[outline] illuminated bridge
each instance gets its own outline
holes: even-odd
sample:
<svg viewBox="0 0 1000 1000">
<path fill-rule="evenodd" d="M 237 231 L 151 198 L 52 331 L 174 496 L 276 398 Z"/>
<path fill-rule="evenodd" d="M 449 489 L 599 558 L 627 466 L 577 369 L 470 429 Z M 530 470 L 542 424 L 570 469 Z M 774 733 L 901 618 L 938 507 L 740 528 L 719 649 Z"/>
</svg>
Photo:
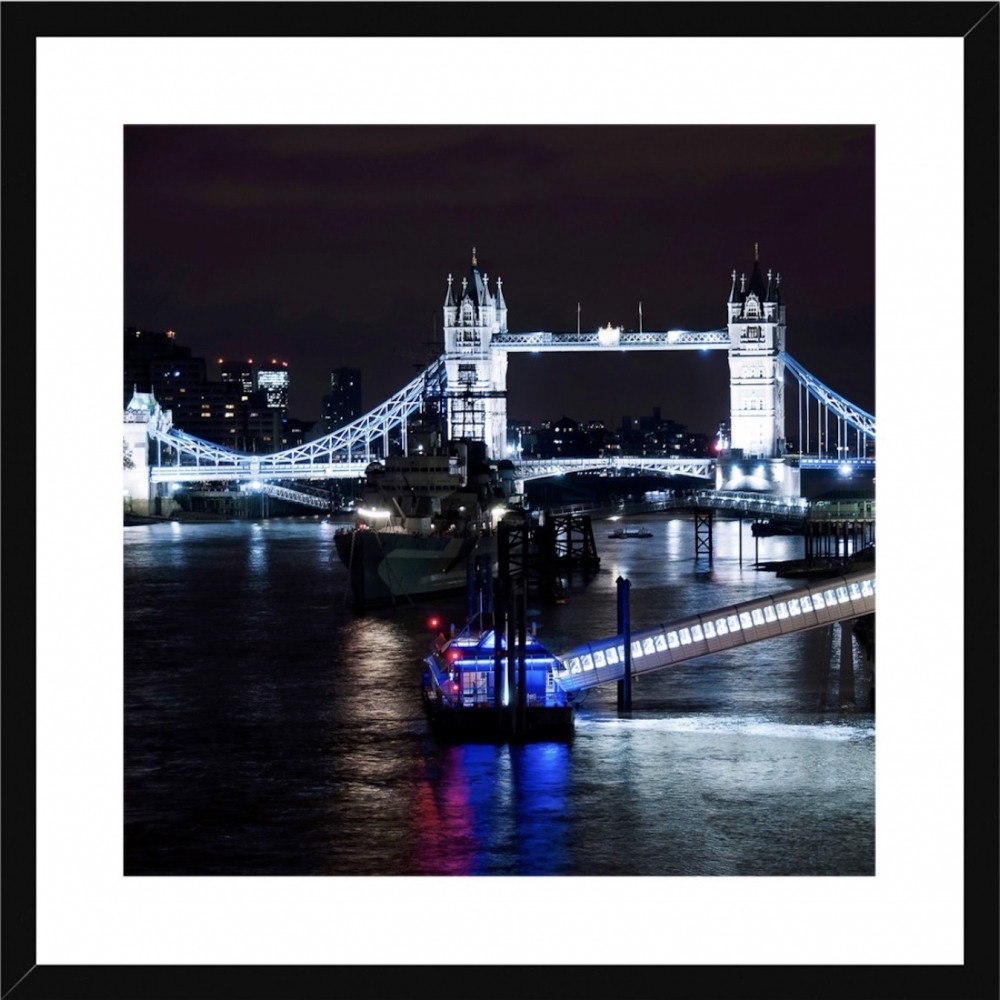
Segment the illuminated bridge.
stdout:
<svg viewBox="0 0 1000 1000">
<path fill-rule="evenodd" d="M 727 327 L 709 330 L 631 331 L 609 326 L 595 331 L 518 333 L 507 330 L 507 308 L 499 279 L 494 294 L 473 253 L 471 272 L 457 291 L 450 275 L 444 306 L 444 352 L 413 380 L 364 416 L 324 437 L 274 454 L 248 454 L 202 440 L 173 426 L 170 411 L 163 411 L 150 394 L 137 394 L 124 412 L 125 442 L 137 461 L 126 475 L 126 487 L 135 501 L 168 495 L 172 484 L 230 482 L 264 491 L 284 490 L 291 498 L 320 507 L 322 502 L 290 484 L 319 480 L 360 479 L 371 461 L 389 454 L 390 438 L 397 439 L 406 454 L 409 420 L 433 407 L 451 440 L 483 441 L 492 460 L 510 460 L 519 481 L 598 468 L 617 475 L 625 470 L 702 479 L 719 491 L 756 490 L 791 497 L 797 496 L 800 468 L 874 467 L 875 418 L 837 393 L 797 363 L 785 350 L 785 308 L 780 292 L 780 276 L 761 272 L 756 253 L 750 279 L 732 272 Z M 730 440 L 722 442 L 719 458 L 627 457 L 520 461 L 507 439 L 507 359 L 509 353 L 586 352 L 596 355 L 633 351 L 727 350 L 730 370 Z M 798 387 L 798 449 L 790 454 L 785 438 L 788 376 Z"/>
<path fill-rule="evenodd" d="M 875 612 L 875 570 L 870 570 L 832 577 L 780 593 L 643 628 L 629 630 L 629 649 L 632 676 L 663 669 L 716 652 L 853 619 Z M 558 656 L 560 665 L 554 681 L 560 688 L 571 694 L 624 679 L 626 657 L 625 636 L 620 634 L 585 643 Z"/>
</svg>

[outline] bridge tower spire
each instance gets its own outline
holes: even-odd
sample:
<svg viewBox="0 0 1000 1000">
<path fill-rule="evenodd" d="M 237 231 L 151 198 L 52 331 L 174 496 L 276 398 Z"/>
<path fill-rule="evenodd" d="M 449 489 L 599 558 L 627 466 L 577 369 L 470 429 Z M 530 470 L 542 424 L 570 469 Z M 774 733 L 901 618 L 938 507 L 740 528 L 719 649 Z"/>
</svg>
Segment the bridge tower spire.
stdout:
<svg viewBox="0 0 1000 1000">
<path fill-rule="evenodd" d="M 730 387 L 730 461 L 720 461 L 717 485 L 721 488 L 754 489 L 798 494 L 798 482 L 785 463 L 784 363 L 779 356 L 785 351 L 786 327 L 785 306 L 779 290 L 780 276 L 776 281 L 770 269 L 764 278 L 760 267 L 759 244 L 755 242 L 753 267 L 748 280 L 743 274 L 738 285 L 734 269 L 727 307 L 728 312 Z"/>
<path fill-rule="evenodd" d="M 453 293 L 452 276 L 448 275 L 448 287 L 443 312 L 443 325 L 446 380 L 445 390 L 447 434 L 449 440 L 470 440 L 484 443 L 489 457 L 496 460 L 506 457 L 507 449 L 506 385 L 507 351 L 491 350 L 492 336 L 507 332 L 507 307 L 502 292 L 502 280 L 497 278 L 497 294 L 490 293 L 488 273 L 480 270 L 480 256 L 473 247 L 470 272 L 462 281 L 458 297 Z"/>
</svg>

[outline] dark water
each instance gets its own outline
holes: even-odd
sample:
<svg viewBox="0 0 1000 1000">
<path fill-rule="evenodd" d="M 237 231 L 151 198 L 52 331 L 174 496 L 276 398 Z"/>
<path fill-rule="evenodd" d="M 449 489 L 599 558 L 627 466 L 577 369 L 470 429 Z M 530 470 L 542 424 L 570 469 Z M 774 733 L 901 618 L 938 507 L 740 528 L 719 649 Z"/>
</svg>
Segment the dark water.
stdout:
<svg viewBox="0 0 1000 1000">
<path fill-rule="evenodd" d="M 875 875 L 875 733 L 861 652 L 852 640 L 853 675 L 842 670 L 839 625 L 737 649 L 636 679 L 631 718 L 618 718 L 615 687 L 593 691 L 579 710 L 573 743 L 512 747 L 439 745 L 428 733 L 419 698 L 420 660 L 432 635 L 425 622 L 433 610 L 462 626 L 465 598 L 411 604 L 355 617 L 348 604 L 345 571 L 333 553 L 334 526 L 317 518 L 207 524 L 165 524 L 125 528 L 125 873 L 140 875 Z M 737 522 L 716 522 L 714 560 L 695 560 L 693 522 L 665 515 L 646 518 L 653 539 L 609 540 L 605 523 L 594 525 L 603 567 L 592 579 L 572 578 L 569 604 L 534 608 L 539 636 L 556 654 L 579 642 L 616 632 L 616 578 L 630 579 L 633 628 L 788 588 L 794 584 L 753 568 L 754 542 L 745 523 L 741 559 Z M 801 538 L 760 539 L 760 560 L 799 557 Z"/>
</svg>

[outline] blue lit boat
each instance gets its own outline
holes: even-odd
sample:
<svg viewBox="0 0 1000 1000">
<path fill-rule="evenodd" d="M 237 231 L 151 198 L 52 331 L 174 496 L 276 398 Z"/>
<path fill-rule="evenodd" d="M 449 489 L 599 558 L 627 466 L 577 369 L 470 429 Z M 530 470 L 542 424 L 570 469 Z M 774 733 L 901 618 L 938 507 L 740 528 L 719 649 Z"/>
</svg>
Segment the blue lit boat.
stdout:
<svg viewBox="0 0 1000 1000">
<path fill-rule="evenodd" d="M 555 676 L 561 662 L 541 644 L 533 633 L 525 634 L 523 650 L 517 643 L 509 657 L 506 638 L 502 632 L 498 651 L 493 628 L 476 632 L 471 624 L 451 638 L 439 633 L 424 661 L 422 685 L 423 700 L 433 733 L 445 739 L 472 742 L 562 741 L 571 740 L 574 730 L 574 709 L 565 692 L 556 684 Z M 525 697 L 520 707 L 516 696 L 518 680 L 524 674 Z M 496 696 L 496 675 L 501 681 L 499 702 Z"/>
</svg>

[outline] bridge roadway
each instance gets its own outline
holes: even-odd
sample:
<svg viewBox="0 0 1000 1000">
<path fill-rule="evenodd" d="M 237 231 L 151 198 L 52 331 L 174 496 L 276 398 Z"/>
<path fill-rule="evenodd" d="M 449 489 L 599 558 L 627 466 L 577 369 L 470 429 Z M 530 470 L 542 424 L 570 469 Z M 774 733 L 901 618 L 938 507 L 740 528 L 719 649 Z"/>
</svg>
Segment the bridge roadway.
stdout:
<svg viewBox="0 0 1000 1000">
<path fill-rule="evenodd" d="M 676 492 L 666 491 L 653 498 L 640 501 L 605 504 L 573 504 L 547 509 L 550 515 L 572 514 L 610 517 L 616 515 L 631 516 L 675 510 L 707 510 L 778 521 L 831 521 L 874 522 L 876 515 L 875 501 L 860 501 L 812 502 L 802 497 L 777 497 L 758 493 L 737 491 L 689 490 Z M 323 492 L 314 493 L 265 482 L 244 485 L 262 494 L 324 511 L 330 509 L 330 498 Z"/>
<path fill-rule="evenodd" d="M 875 612 L 875 569 L 871 568 L 798 586 L 788 591 L 643 628 L 630 630 L 631 676 L 658 670 L 712 653 L 852 619 Z M 625 675 L 625 655 L 624 636 L 620 634 L 585 643 L 557 656 L 561 665 L 554 682 L 570 695 L 623 679 Z"/>
</svg>

